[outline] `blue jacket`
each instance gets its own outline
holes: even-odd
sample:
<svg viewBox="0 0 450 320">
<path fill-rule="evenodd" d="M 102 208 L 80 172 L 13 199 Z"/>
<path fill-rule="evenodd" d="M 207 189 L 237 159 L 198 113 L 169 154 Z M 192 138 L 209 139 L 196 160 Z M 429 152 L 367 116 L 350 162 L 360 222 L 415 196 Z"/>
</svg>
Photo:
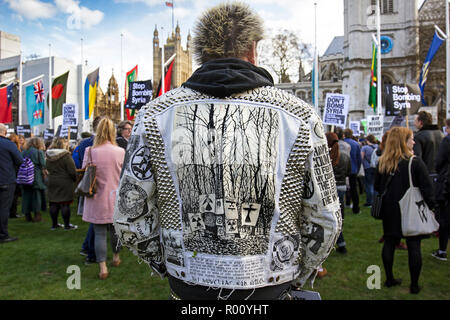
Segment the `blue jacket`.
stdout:
<svg viewBox="0 0 450 320">
<path fill-rule="evenodd" d="M 94 141 L 94 135 L 90 137 L 85 139 L 81 141 L 79 145 L 77 146 L 73 152 L 72 157 L 75 163 L 77 169 L 81 169 L 86 148 L 92 146 Z"/>
<path fill-rule="evenodd" d="M 13 142 L 6 138 L 0 135 L 0 185 L 11 184 L 17 183 L 16 182 L 17 169 L 23 161 L 23 158 L 17 147 Z"/>
<path fill-rule="evenodd" d="M 354 174 L 358 174 L 359 171 L 362 163 L 361 154 L 361 149 L 359 143 L 354 140 L 349 138 L 345 138 L 344 141 L 350 144 L 351 148 L 350 154 L 351 164 L 351 173 Z"/>
</svg>

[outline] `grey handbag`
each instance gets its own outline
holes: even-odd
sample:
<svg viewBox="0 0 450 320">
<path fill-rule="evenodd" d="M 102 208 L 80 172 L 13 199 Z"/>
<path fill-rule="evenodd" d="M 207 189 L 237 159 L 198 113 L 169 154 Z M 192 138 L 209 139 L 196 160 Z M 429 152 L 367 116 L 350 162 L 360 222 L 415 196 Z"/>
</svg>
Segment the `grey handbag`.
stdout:
<svg viewBox="0 0 450 320">
<path fill-rule="evenodd" d="M 93 197 L 96 192 L 96 165 L 92 164 L 91 152 L 91 148 L 89 148 L 88 153 L 88 162 L 84 169 L 83 167 L 84 172 L 82 177 L 75 190 L 75 194 L 79 196 Z"/>
</svg>

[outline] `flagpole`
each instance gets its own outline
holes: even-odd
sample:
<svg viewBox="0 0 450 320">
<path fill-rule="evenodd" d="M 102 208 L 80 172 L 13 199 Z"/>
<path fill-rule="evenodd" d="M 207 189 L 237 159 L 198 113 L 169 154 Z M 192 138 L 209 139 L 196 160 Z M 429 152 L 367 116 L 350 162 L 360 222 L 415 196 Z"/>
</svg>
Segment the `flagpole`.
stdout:
<svg viewBox="0 0 450 320">
<path fill-rule="evenodd" d="M 81 53 L 80 70 L 80 80 L 81 100 L 81 104 L 80 104 L 82 111 L 82 123 L 81 127 L 83 132 L 85 130 L 85 126 L 86 120 L 85 121 L 86 116 L 84 100 L 84 97 L 83 78 L 83 38 L 80 39 L 81 44 L 80 48 Z"/>
<path fill-rule="evenodd" d="M 19 65 L 19 88 L 18 107 L 18 125 L 21 125 L 22 123 L 22 72 L 23 74 L 22 67 L 22 51 L 20 52 Z"/>
<path fill-rule="evenodd" d="M 381 92 L 382 86 L 381 64 L 381 29 L 380 8 L 380 4 L 379 0 L 377 0 L 377 11 L 376 9 L 377 15 L 377 43 L 378 41 L 377 48 L 377 111 L 378 115 L 382 115 L 382 90 Z"/>
<path fill-rule="evenodd" d="M 49 109 L 49 128 L 52 129 L 53 127 L 52 107 L 52 78 L 51 53 L 51 44 L 49 44 L 49 77 L 48 75 L 49 83 L 49 90 L 48 88 L 49 95 L 49 99 L 48 103 Z"/>
<path fill-rule="evenodd" d="M 165 92 L 165 79 L 164 60 L 164 28 L 162 27 L 161 26 L 162 44 L 161 62 L 161 91 L 163 95 Z M 158 92 L 157 94 L 159 94 Z"/>
<path fill-rule="evenodd" d="M 315 66 L 314 79 L 314 101 L 316 112 L 319 113 L 319 100 L 318 102 L 319 92 L 318 79 L 320 78 L 318 77 L 319 71 L 318 58 L 317 37 L 317 3 L 314 3 L 315 13 L 315 51 L 314 62 Z"/>
<path fill-rule="evenodd" d="M 449 0 L 443 0 L 445 1 L 446 21 L 446 37 L 447 35 L 446 44 L 446 90 L 446 119 L 450 118 L 450 60 L 449 56 L 450 46 L 450 41 L 449 39 L 450 35 L 449 8 Z"/>
<path fill-rule="evenodd" d="M 123 73 L 123 33 L 121 33 L 121 75 L 120 73 L 121 82 L 120 80 L 121 86 L 121 121 L 125 120 L 124 119 L 124 96 L 122 96 L 122 94 L 123 92 L 125 96 L 124 90 Z"/>
</svg>

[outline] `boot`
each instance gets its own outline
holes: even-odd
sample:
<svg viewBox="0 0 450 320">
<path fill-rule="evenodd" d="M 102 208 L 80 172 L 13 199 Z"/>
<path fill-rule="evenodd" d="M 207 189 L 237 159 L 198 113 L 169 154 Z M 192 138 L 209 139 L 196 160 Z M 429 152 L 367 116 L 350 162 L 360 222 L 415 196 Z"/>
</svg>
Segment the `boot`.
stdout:
<svg viewBox="0 0 450 320">
<path fill-rule="evenodd" d="M 33 220 L 31 214 L 32 213 L 26 213 L 25 216 L 25 220 L 28 222 L 32 222 Z"/>
<path fill-rule="evenodd" d="M 41 213 L 40 212 L 36 212 L 38 213 L 35 213 L 35 217 L 33 221 L 36 222 L 40 222 L 42 219 Z"/>
</svg>

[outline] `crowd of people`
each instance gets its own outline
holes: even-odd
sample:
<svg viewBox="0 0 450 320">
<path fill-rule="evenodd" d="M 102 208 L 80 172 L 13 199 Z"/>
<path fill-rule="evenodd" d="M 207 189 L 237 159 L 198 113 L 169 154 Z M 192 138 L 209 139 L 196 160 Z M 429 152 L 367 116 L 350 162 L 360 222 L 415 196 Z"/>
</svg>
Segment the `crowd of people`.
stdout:
<svg viewBox="0 0 450 320">
<path fill-rule="evenodd" d="M 354 137 L 351 129 L 336 128 L 334 133 L 326 133 L 341 207 L 342 218 L 344 219 L 344 206 L 350 206 L 354 214 L 360 214 L 359 198 L 365 192 L 365 207 L 371 207 L 375 194 L 385 194 L 382 207 L 383 235 L 378 242 L 384 243 L 382 251 L 382 259 L 386 275 L 385 286 L 390 287 L 401 284 L 401 279 L 395 279 L 393 273 L 394 249 L 408 250 L 408 262 L 411 280 L 410 292 L 414 294 L 420 292 L 419 279 L 422 264 L 421 249 L 421 240 L 430 236 L 426 235 L 406 237 L 402 234 L 399 202 L 409 187 L 408 165 L 410 158 L 414 157 L 412 161 L 412 179 L 414 187 L 418 187 L 428 207 L 432 209 L 438 219 L 440 227 L 433 234 L 439 238 L 439 248 L 430 254 L 438 260 L 447 261 L 447 252 L 450 212 L 448 203 L 450 196 L 450 119 L 446 119 L 445 136 L 437 126 L 432 124 L 432 114 L 422 110 L 415 117 L 416 132 L 404 127 L 394 127 L 384 133 L 381 143 L 373 135 Z M 337 252 L 347 253 L 341 231 L 337 244 Z M 406 244 L 401 242 L 402 237 L 406 239 Z"/>
<path fill-rule="evenodd" d="M 205 12 L 196 25 L 194 51 L 201 66 L 180 89 L 173 89 L 170 99 L 157 99 L 142 108 L 135 124 L 125 120 L 116 127 L 107 116 L 93 119 L 93 134 L 71 147 L 66 139 L 58 137 L 46 143 L 40 137 L 24 138 L 7 134 L 6 127 L 0 123 L 0 243 L 16 241 L 8 232 L 8 218 L 17 217 L 17 199 L 21 197 L 23 214 L 26 221 L 40 223 L 48 205 L 51 219 L 51 230 L 77 230 L 77 226 L 70 223 L 70 206 L 77 200 L 77 213 L 90 225 L 80 252 L 88 263 L 99 263 L 99 279 L 108 279 L 109 271 L 106 264 L 107 240 L 109 234 L 113 255 L 112 266 L 120 266 L 120 248 L 126 246 L 145 261 L 156 273 L 168 277 L 172 299 L 287 299 L 308 282 L 327 274 L 323 265 L 334 246 L 339 254 L 348 254 L 343 228 L 345 207 L 350 207 L 353 214 L 361 214 L 360 199 L 365 199 L 364 207 L 372 207 L 376 194 L 385 194 L 381 211 L 383 229 L 381 258 L 386 276 L 385 287 L 400 285 L 401 280 L 393 276 L 394 249 L 407 249 L 410 274 L 410 292 L 416 294 L 420 291 L 419 280 L 422 265 L 421 240 L 429 235 L 406 237 L 402 234 L 399 202 L 409 185 L 408 164 L 412 160 L 412 184 L 419 188 L 426 203 L 439 218 L 439 248 L 431 254 L 441 261 L 447 260 L 450 180 L 450 118 L 446 123 L 446 136 L 433 124 L 430 113 L 419 112 L 415 120 L 416 132 L 404 127 L 392 127 L 379 142 L 373 135 L 355 137 L 351 129 L 338 128 L 326 133 L 319 117 L 308 104 L 275 88 L 269 72 L 255 65 L 257 54 L 256 46 L 263 33 L 262 21 L 246 4 L 222 4 Z M 96 192 L 94 197 L 78 196 L 74 192 L 80 173 L 89 163 L 96 166 Z M 225 147 L 219 144 L 218 118 L 221 122 L 221 140 L 231 134 L 227 147 L 235 157 L 226 158 L 227 165 L 203 165 L 206 156 L 217 160 Z M 191 143 L 182 144 L 178 153 L 166 151 L 182 136 L 182 132 L 194 137 Z M 264 172 L 255 164 L 261 155 L 268 158 L 265 166 L 280 166 Z M 207 129 L 205 137 L 195 135 L 194 128 Z M 140 159 L 140 164 L 131 166 L 128 160 L 132 156 Z M 133 129 L 134 140 L 124 156 Z M 179 135 L 173 138 L 164 122 Z M 176 166 L 174 156 L 187 163 Z M 208 268 L 219 268 L 221 278 Z M 336 185 L 329 182 L 333 174 Z M 58 222 L 60 210 L 63 223 Z"/>
<path fill-rule="evenodd" d="M 0 175 L 0 195 L 1 199 L 0 226 L 0 243 L 12 242 L 19 239 L 8 234 L 8 219 L 24 217 L 25 221 L 37 223 L 42 222 L 42 212 L 48 210 L 51 220 L 50 230 L 61 229 L 67 231 L 78 229 L 78 225 L 70 224 L 72 203 L 77 200 L 78 214 L 82 215 L 82 219 L 90 224 L 86 239 L 82 245 L 80 254 L 85 255 L 87 264 L 98 263 L 100 268 L 99 279 L 106 279 L 109 274 L 106 264 L 107 240 L 107 233 L 110 233 L 111 245 L 114 253 L 112 265 L 117 267 L 121 262 L 119 254 L 120 246 L 112 225 L 116 190 L 118 185 L 128 139 L 131 133 L 132 125 L 131 121 L 124 121 L 118 124 L 117 131 L 113 122 L 108 117 L 96 117 L 93 122 L 94 135 L 85 134 L 86 138 L 82 140 L 76 145 L 70 145 L 68 140 L 62 137 L 56 137 L 49 141 L 44 141 L 41 137 L 33 136 L 27 139 L 12 133 L 7 137 L 6 125 L 0 124 L 0 152 L 1 156 Z M 75 190 L 82 173 L 79 169 L 84 168 L 89 161 L 96 165 L 97 190 L 95 199 L 75 196 Z M 19 198 L 21 198 L 21 214 L 17 211 Z M 62 223 L 59 223 L 59 212 L 61 212 Z"/>
</svg>

